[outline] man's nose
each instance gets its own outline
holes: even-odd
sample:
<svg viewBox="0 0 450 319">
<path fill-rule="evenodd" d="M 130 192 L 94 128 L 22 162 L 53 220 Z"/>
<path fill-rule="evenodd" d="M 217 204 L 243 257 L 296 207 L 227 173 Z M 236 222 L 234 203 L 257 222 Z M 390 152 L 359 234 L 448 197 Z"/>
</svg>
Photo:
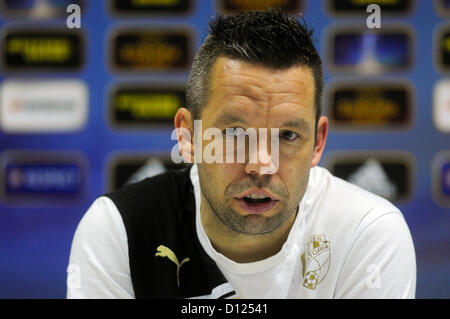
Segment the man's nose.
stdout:
<svg viewBox="0 0 450 319">
<path fill-rule="evenodd" d="M 247 162 L 245 166 L 245 173 L 252 175 L 271 175 L 275 174 L 278 170 L 279 156 L 278 148 L 278 144 L 273 144 L 279 141 L 275 141 L 272 135 L 271 142 L 271 147 L 269 151 L 268 146 L 268 139 L 264 135 L 260 136 L 258 146 L 249 157 Z"/>
</svg>

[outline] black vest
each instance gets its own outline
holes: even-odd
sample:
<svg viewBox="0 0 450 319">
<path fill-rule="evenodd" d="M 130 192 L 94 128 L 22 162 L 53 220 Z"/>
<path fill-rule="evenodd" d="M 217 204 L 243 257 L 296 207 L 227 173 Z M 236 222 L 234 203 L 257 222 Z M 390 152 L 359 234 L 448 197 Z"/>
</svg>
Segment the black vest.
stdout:
<svg viewBox="0 0 450 319">
<path fill-rule="evenodd" d="M 212 289 L 227 282 L 214 261 L 207 255 L 198 239 L 196 231 L 196 213 L 194 192 L 189 173 L 190 169 L 186 168 L 178 171 L 168 171 L 164 173 L 127 186 L 114 192 L 106 194 L 116 205 L 122 217 L 126 230 L 128 242 L 129 262 L 133 287 L 136 298 L 185 298 L 211 294 Z M 165 254 L 157 255 L 157 248 L 161 245 L 167 247 L 176 255 L 179 265 L 186 256 L 190 260 L 179 266 Z M 219 297 L 226 297 L 235 293 L 231 292 Z"/>
</svg>

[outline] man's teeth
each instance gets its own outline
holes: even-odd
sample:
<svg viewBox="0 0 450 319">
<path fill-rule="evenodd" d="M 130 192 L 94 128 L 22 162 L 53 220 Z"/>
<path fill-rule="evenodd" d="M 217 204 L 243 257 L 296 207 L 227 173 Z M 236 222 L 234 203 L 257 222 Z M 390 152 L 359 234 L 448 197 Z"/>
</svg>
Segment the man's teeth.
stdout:
<svg viewBox="0 0 450 319">
<path fill-rule="evenodd" d="M 268 198 L 267 196 L 258 194 L 253 194 L 245 196 L 246 198 L 255 199 L 263 199 Z"/>
</svg>

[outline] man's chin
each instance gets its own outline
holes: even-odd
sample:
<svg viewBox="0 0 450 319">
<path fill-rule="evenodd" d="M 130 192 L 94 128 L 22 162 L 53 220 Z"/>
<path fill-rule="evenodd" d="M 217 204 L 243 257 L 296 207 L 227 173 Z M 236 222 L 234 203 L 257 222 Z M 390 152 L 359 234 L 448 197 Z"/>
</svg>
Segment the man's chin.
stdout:
<svg viewBox="0 0 450 319">
<path fill-rule="evenodd" d="M 251 214 L 244 217 L 244 221 L 242 225 L 242 233 L 248 235 L 254 236 L 267 234 L 271 233 L 280 226 L 280 225 L 271 223 L 267 218 L 260 215 L 255 214 Z"/>
<path fill-rule="evenodd" d="M 268 234 L 274 231 L 283 224 L 281 213 L 279 210 L 272 212 L 270 216 L 266 216 L 265 214 L 253 214 L 245 213 L 231 209 L 228 212 L 228 216 L 224 216 L 224 218 L 221 218 L 223 223 L 230 229 L 235 232 L 241 234 L 251 236 Z"/>
</svg>

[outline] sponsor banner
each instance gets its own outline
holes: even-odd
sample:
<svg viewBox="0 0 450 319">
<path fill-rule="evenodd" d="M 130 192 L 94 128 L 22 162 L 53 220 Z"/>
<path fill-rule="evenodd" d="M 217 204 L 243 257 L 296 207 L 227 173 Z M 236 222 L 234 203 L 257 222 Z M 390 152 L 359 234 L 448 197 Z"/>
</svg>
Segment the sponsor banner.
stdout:
<svg viewBox="0 0 450 319">
<path fill-rule="evenodd" d="M 181 29 L 177 30 L 169 29 L 164 30 L 151 28 L 147 29 L 131 30 L 116 30 L 110 38 L 110 60 L 111 66 L 114 71 L 125 71 L 129 72 L 138 71 L 144 71 L 148 72 L 155 71 L 187 71 L 191 63 L 192 56 L 193 38 L 190 32 L 185 29 Z"/>
<path fill-rule="evenodd" d="M 433 0 L 434 6 L 438 14 L 439 15 L 443 18 L 447 18 L 450 17 L 450 0 Z"/>
<path fill-rule="evenodd" d="M 439 29 L 435 38 L 435 63 L 438 69 L 439 70 L 445 72 L 450 72 L 450 25 L 447 24 Z"/>
<path fill-rule="evenodd" d="M 186 106 L 185 89 L 183 85 L 175 85 L 171 84 L 166 86 L 156 85 L 128 84 L 121 84 L 115 87 L 110 91 L 109 102 L 109 110 L 111 125 L 115 127 L 138 128 L 149 128 L 155 125 L 173 125 L 173 119 L 177 110 L 181 107 Z"/>
<path fill-rule="evenodd" d="M 265 10 L 273 8 L 278 8 L 288 13 L 296 14 L 303 11 L 304 7 L 304 1 L 300 0 L 216 0 L 216 5 L 218 9 L 222 12 L 226 14 L 233 14 L 238 12 L 247 11 L 256 11 Z"/>
<path fill-rule="evenodd" d="M 415 165 L 412 156 L 407 153 L 398 151 L 375 151 L 346 151 L 334 152 L 325 160 L 325 167 L 334 175 L 360 187 L 368 191 L 394 202 L 404 201 L 409 199 L 412 195 L 413 190 L 414 170 Z"/>
<path fill-rule="evenodd" d="M 359 1 L 351 0 L 327 0 L 326 3 L 328 11 L 332 14 L 338 16 L 348 16 L 352 15 L 363 16 L 367 16 L 367 7 L 371 4 L 375 4 L 379 6 L 383 15 L 386 14 L 395 14 L 397 15 L 402 14 L 402 15 L 411 13 L 414 8 L 416 4 L 416 0 L 388 0 L 390 1 L 382 0 L 357 0 Z"/>
<path fill-rule="evenodd" d="M 439 153 L 435 156 L 433 160 L 432 175 L 433 181 L 432 192 L 434 200 L 440 205 L 446 207 L 450 207 L 450 151 L 444 151 Z"/>
<path fill-rule="evenodd" d="M 0 90 L 0 130 L 9 133 L 30 133 L 53 132 L 63 132 L 76 131 L 82 128 L 86 122 L 88 110 L 88 90 L 83 82 L 76 80 L 25 80 L 21 81 L 7 80 L 2 83 Z"/>
<path fill-rule="evenodd" d="M 137 16 L 159 14 L 165 15 L 176 14 L 184 14 L 189 12 L 192 8 L 194 0 L 138 0 L 140 1 L 132 0 L 110 0 L 109 3 L 109 7 L 113 14 L 118 15 Z"/>
<path fill-rule="evenodd" d="M 6 177 L 6 193 L 11 194 L 38 193 L 71 193 L 79 191 L 81 178 L 80 169 L 77 165 L 71 164 L 8 164 L 5 171 Z"/>
<path fill-rule="evenodd" d="M 29 27 L 30 28 L 12 29 L 12 28 L 5 30 L 1 41 L 2 49 L 2 60 L 4 71 L 39 71 L 43 72 L 54 71 L 72 71 L 81 68 L 84 60 L 84 43 L 81 31 L 63 28 L 57 29 Z"/>
<path fill-rule="evenodd" d="M 338 128 L 348 128 L 352 129 L 359 128 L 377 128 L 385 130 L 387 128 L 405 128 L 412 122 L 413 110 L 413 99 L 412 86 L 403 81 L 397 82 L 390 80 L 385 81 L 367 82 L 355 81 L 337 82 L 329 86 L 327 90 L 328 106 L 331 123 Z"/>
<path fill-rule="evenodd" d="M 380 74 L 407 70 L 412 66 L 414 58 L 415 46 L 415 39 L 412 30 L 405 25 L 385 25 L 380 29 L 369 29 L 364 25 L 342 25 L 329 28 L 327 33 L 328 37 L 325 44 L 329 47 L 324 51 L 328 53 L 325 58 L 332 72 L 346 72 L 354 74 Z"/>
<path fill-rule="evenodd" d="M 85 1 L 79 0 L 8 0 L 4 0 L 0 2 L 0 13 L 2 17 L 7 19 L 12 18 L 41 19 L 63 18 L 67 17 L 66 8 L 71 4 L 77 4 L 81 9 L 81 13 L 84 13 Z"/>
<path fill-rule="evenodd" d="M 79 196 L 82 192 L 85 175 L 85 167 L 84 160 L 78 153 L 68 152 L 36 151 L 8 151 L 1 154 L 1 168 L 0 172 L 1 178 L 1 194 L 7 201 L 11 200 L 20 202 L 30 200 L 50 199 L 55 202 L 60 198 L 73 198 Z"/>
<path fill-rule="evenodd" d="M 444 133 L 450 133 L 450 80 L 441 80 L 435 85 L 433 93 L 433 121 L 436 128 L 440 131 Z"/>
<path fill-rule="evenodd" d="M 170 154 L 158 154 L 152 153 L 148 154 L 138 153 L 125 153 L 121 154 L 116 154 L 112 156 L 108 163 L 107 182 L 107 188 L 109 192 L 120 188 L 126 185 L 137 182 L 146 178 L 162 173 L 167 170 L 188 167 L 183 164 L 175 164 L 171 159 Z"/>
</svg>

